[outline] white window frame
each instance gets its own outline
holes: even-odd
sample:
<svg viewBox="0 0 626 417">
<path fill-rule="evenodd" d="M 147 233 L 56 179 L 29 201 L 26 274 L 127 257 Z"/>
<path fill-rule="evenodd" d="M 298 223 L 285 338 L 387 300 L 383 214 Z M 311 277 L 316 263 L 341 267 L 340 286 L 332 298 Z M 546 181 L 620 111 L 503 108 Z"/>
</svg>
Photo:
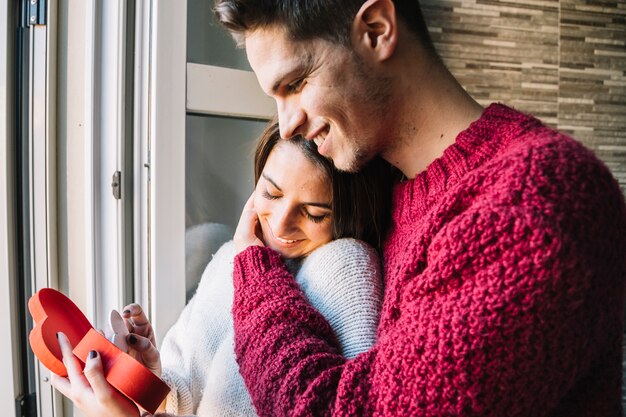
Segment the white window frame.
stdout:
<svg viewBox="0 0 626 417">
<path fill-rule="evenodd" d="M 159 340 L 174 322 L 185 304 L 184 266 L 184 189 L 185 75 L 187 0 L 172 0 L 150 1 L 137 1 L 136 21 L 135 90 L 135 177 L 135 298 L 149 313 L 150 319 Z"/>
<path fill-rule="evenodd" d="M 68 250 L 67 284 L 69 296 L 82 310 L 95 327 L 106 328 L 110 310 L 122 308 L 129 300 L 125 281 L 132 278 L 124 275 L 124 228 L 128 220 L 123 217 L 124 198 L 131 198 L 130 193 L 122 187 L 122 200 L 115 199 L 112 193 L 112 176 L 118 170 L 124 175 L 133 175 L 123 171 L 124 148 L 123 144 L 125 116 L 125 58 L 126 16 L 124 2 L 88 0 L 65 0 L 67 4 L 67 45 L 59 54 L 68 67 L 66 113 L 59 116 L 65 119 L 68 146 L 67 169 L 67 183 L 68 203 L 66 207 Z"/>
<path fill-rule="evenodd" d="M 29 181 L 28 188 L 30 204 L 29 210 L 30 238 L 30 259 L 31 285 L 34 291 L 47 287 L 58 288 L 56 164 L 56 7 L 56 1 L 48 0 L 45 25 L 36 24 L 31 26 L 29 80 L 30 89 L 28 100 Z M 62 408 L 61 396 L 52 387 L 49 380 L 49 371 L 37 360 L 35 367 L 37 398 L 37 411 L 39 416 L 48 417 L 60 415 Z"/>
<path fill-rule="evenodd" d="M 7 416 L 16 417 L 15 400 L 20 395 L 21 371 L 17 358 L 15 342 L 19 337 L 17 327 L 17 301 L 13 295 L 16 294 L 17 275 L 16 268 L 15 226 L 16 218 L 13 204 L 15 197 L 15 166 L 13 162 L 15 129 L 14 122 L 15 113 L 14 108 L 14 72 L 15 64 L 13 57 L 14 32 L 11 27 L 15 9 L 15 0 L 0 0 L 0 36 L 0 367 L 3 371 L 3 376 L 0 380 L 0 405 Z"/>
<path fill-rule="evenodd" d="M 105 328 L 110 309 L 122 307 L 126 300 L 124 278 L 121 273 L 121 245 L 122 227 L 120 201 L 113 198 L 111 191 L 111 176 L 120 166 L 124 108 L 125 10 L 122 2 L 102 2 L 95 0 L 48 0 L 46 25 L 34 25 L 31 31 L 31 104 L 29 109 L 31 177 L 31 249 L 33 292 L 45 287 L 63 288 L 96 328 Z M 49 385 L 49 371 L 36 361 L 38 416 L 81 415 Z M 68 145 L 67 165 L 63 166 L 67 180 L 66 195 L 57 195 L 57 122 L 64 126 L 62 134 Z M 57 245 L 57 219 L 65 218 L 59 226 L 66 228 L 67 250 L 67 268 L 59 275 Z M 57 65 L 65 65 L 67 71 L 64 110 L 57 118 Z M 67 41 L 57 52 L 58 18 L 59 2 L 65 2 Z"/>
<path fill-rule="evenodd" d="M 125 94 L 132 94 L 125 89 L 126 59 L 126 9 L 125 2 L 115 1 L 105 1 L 100 3 L 101 11 L 101 28 L 99 56 L 93 58 L 100 68 L 97 99 L 99 105 L 94 106 L 98 113 L 93 117 L 98 119 L 97 133 L 94 137 L 95 148 L 93 158 L 95 180 L 95 224 L 97 237 L 95 274 L 96 278 L 96 322 L 101 328 L 108 324 L 111 309 L 119 309 L 131 301 L 127 289 L 127 280 L 132 280 L 132 276 L 125 276 L 126 253 L 124 253 L 125 243 L 125 236 L 124 232 L 127 221 L 123 206 L 126 199 L 132 197 L 121 183 L 121 199 L 114 198 L 112 190 L 113 173 L 120 172 L 122 177 L 133 174 L 124 170 L 125 146 L 124 141 L 126 117 L 125 106 Z"/>
<path fill-rule="evenodd" d="M 275 101 L 263 93 L 254 72 L 193 63 L 187 63 L 187 104 L 186 108 L 188 112 L 210 115 L 235 117 L 255 119 L 270 119 L 275 113 Z M 246 96 L 245 100 L 239 99 Z"/>
<path fill-rule="evenodd" d="M 136 193 L 135 207 L 139 207 L 135 224 L 135 235 L 141 237 L 135 250 L 137 271 L 136 292 L 141 303 L 148 306 L 152 322 L 160 339 L 177 319 L 185 304 L 185 223 L 185 120 L 186 112 L 254 119 L 270 119 L 275 113 L 275 103 L 262 92 L 253 72 L 186 62 L 187 2 L 182 0 L 152 2 L 151 7 L 144 3 L 138 8 L 136 28 L 138 59 L 135 83 L 136 89 L 135 120 L 136 124 L 135 137 L 138 142 L 135 154 L 142 158 L 136 162 L 135 187 L 143 191 Z M 245 100 L 230 100 L 235 97 L 245 97 Z"/>
<path fill-rule="evenodd" d="M 44 287 L 57 285 L 56 218 L 56 141 L 55 126 L 56 74 L 55 69 L 56 47 L 56 2 L 50 1 L 50 8 L 47 12 L 47 25 L 33 24 L 29 29 L 29 70 L 26 81 L 29 85 L 28 96 L 23 98 L 28 105 L 28 189 L 23 191 L 29 194 L 28 221 L 29 225 L 31 286 L 36 290 Z M 1 284 L 5 291 L 1 291 L 2 311 L 0 322 L 0 355 L 6 364 L 6 378 L 0 384 L 1 397 L 4 412 L 14 416 L 17 411 L 15 400 L 22 393 L 18 392 L 23 370 L 17 362 L 18 354 L 15 349 L 21 337 L 16 328 L 18 321 L 17 300 L 11 296 L 15 294 L 19 278 L 16 269 L 16 235 L 23 232 L 17 230 L 14 207 L 16 195 L 15 172 L 15 93 L 15 83 L 14 42 L 16 2 L 11 5 L 3 0 L 0 4 L 0 18 L 6 31 L 0 34 L 0 80 L 5 86 L 0 94 L 3 110 L 0 119 L 0 130 L 5 133 L 0 140 L 0 169 L 4 174 L 0 183 L 0 253 Z M 60 415 L 61 407 L 60 396 L 54 392 L 49 382 L 47 370 L 37 363 L 35 369 L 37 395 L 37 415 L 44 417 Z"/>
</svg>

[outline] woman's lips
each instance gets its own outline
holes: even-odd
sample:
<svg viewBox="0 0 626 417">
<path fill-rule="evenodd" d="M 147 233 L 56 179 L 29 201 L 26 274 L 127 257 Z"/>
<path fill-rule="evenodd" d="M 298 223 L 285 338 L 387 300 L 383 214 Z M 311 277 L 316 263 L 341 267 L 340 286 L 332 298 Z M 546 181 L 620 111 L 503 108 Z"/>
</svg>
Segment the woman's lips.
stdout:
<svg viewBox="0 0 626 417">
<path fill-rule="evenodd" d="M 273 240 L 279 244 L 279 246 L 286 247 L 290 247 L 294 246 L 303 240 L 304 239 L 287 239 L 276 236 L 268 222 L 266 222 L 267 226 L 268 229 Z"/>
<path fill-rule="evenodd" d="M 277 237 L 275 235 L 276 240 L 277 240 L 282 243 L 287 244 L 289 244 L 297 242 L 297 240 L 281 239 L 283 238 Z"/>
</svg>

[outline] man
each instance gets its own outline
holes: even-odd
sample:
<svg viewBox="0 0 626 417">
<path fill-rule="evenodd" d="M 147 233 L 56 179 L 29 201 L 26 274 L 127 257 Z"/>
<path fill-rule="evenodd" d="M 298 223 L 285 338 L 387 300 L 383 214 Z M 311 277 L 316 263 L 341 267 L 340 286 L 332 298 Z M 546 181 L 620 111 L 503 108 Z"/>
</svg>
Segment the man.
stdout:
<svg viewBox="0 0 626 417">
<path fill-rule="evenodd" d="M 345 171 L 356 171 L 377 154 L 402 171 L 406 179 L 395 187 L 393 222 L 384 250 L 386 292 L 376 346 L 350 361 L 340 356 L 330 327 L 305 299 L 279 257 L 255 236 L 259 221 L 249 205 L 244 211 L 235 238 L 240 252 L 235 260 L 234 303 L 235 343 L 239 366 L 259 415 L 572 416 L 621 416 L 621 347 L 626 267 L 626 209 L 621 191 L 605 166 L 577 142 L 504 105 L 494 104 L 483 110 L 461 87 L 436 55 L 416 1 L 393 0 L 280 1 L 216 0 L 216 15 L 244 48 L 262 89 L 276 100 L 282 138 L 301 135 L 317 144 L 319 152 Z"/>
</svg>

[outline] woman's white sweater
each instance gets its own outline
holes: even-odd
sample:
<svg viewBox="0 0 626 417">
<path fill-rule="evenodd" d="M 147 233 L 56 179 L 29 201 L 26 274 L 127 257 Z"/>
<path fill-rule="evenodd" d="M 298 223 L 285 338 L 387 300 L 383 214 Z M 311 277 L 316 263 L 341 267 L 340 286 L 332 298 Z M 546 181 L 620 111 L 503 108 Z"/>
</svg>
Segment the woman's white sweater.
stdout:
<svg viewBox="0 0 626 417">
<path fill-rule="evenodd" d="M 164 339 L 161 351 L 163 372 L 162 377 L 172 389 L 166 400 L 166 408 L 169 413 L 179 414 L 195 414 L 202 417 L 233 416 L 257 416 L 235 361 L 232 314 L 233 290 L 232 278 L 235 247 L 232 240 L 221 247 L 206 268 L 196 292 Z M 375 250 L 363 242 L 352 239 L 338 239 L 320 247 L 305 258 L 297 272 L 296 280 L 312 305 L 326 318 L 336 334 L 342 353 L 348 358 L 352 358 L 359 353 L 367 350 L 374 344 L 383 295 L 383 286 L 380 262 Z"/>
</svg>

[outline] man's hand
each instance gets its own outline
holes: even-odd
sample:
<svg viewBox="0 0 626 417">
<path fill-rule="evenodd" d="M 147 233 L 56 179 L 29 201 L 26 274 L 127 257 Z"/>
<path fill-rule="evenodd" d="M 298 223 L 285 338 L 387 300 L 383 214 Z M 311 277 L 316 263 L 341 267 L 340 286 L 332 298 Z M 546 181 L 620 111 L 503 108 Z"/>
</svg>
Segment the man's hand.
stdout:
<svg viewBox="0 0 626 417">
<path fill-rule="evenodd" d="M 234 241 L 236 248 L 238 254 L 250 246 L 265 246 L 261 238 L 261 230 L 258 216 L 254 207 L 254 192 L 245 204 L 234 236 Z"/>
</svg>

